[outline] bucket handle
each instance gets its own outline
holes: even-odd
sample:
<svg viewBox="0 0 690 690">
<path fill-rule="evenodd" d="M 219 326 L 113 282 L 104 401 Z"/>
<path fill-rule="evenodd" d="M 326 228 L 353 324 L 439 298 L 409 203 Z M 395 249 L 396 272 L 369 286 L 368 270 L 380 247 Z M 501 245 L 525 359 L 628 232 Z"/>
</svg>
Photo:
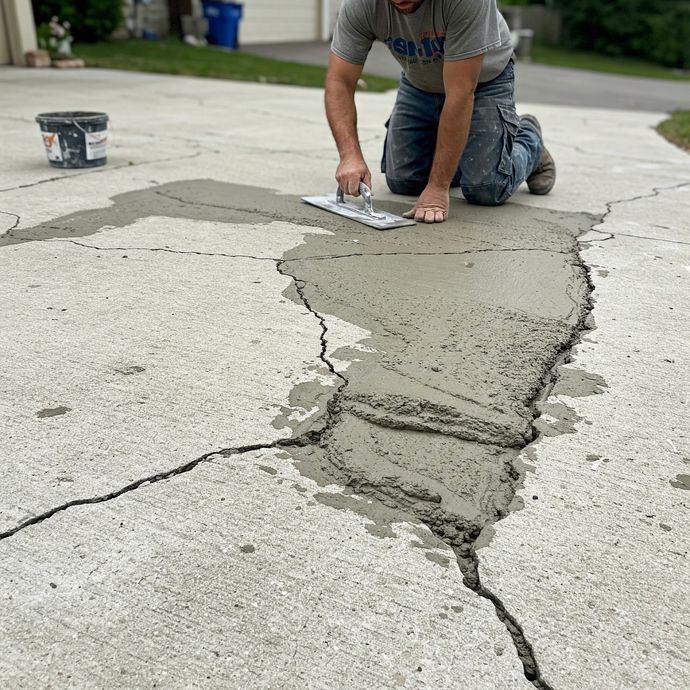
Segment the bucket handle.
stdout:
<svg viewBox="0 0 690 690">
<path fill-rule="evenodd" d="M 359 188 L 359 192 L 363 200 L 363 212 L 370 217 L 377 219 L 384 219 L 386 218 L 385 214 L 378 213 L 373 209 L 372 194 L 370 188 L 362 181 L 360 181 Z M 336 192 L 336 204 L 345 204 L 343 188 L 339 185 Z"/>
<path fill-rule="evenodd" d="M 88 134 L 94 136 L 95 132 L 88 132 L 81 127 L 74 118 L 71 123 L 85 135 Z M 104 140 L 107 140 L 109 134 L 111 134 L 113 130 L 112 125 L 110 118 L 108 120 L 105 131 L 106 132 Z"/>
</svg>

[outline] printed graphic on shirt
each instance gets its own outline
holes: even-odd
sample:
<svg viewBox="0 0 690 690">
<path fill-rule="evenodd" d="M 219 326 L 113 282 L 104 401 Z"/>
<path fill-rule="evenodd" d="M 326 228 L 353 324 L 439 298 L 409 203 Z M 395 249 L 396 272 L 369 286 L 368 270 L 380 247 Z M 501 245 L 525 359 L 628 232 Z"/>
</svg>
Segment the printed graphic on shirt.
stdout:
<svg viewBox="0 0 690 690">
<path fill-rule="evenodd" d="M 384 41 L 395 58 L 403 65 L 427 65 L 443 60 L 446 36 L 445 32 L 424 31 L 420 33 L 416 42 L 400 37 L 389 37 Z"/>
</svg>

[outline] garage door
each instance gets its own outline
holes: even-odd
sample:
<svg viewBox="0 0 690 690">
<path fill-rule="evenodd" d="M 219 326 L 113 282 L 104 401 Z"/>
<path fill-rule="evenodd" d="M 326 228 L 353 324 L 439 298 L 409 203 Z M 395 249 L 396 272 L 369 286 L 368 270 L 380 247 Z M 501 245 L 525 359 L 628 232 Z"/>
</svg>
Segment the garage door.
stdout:
<svg viewBox="0 0 690 690">
<path fill-rule="evenodd" d="M 243 0 L 244 12 L 240 28 L 240 43 L 248 44 L 316 40 L 319 35 L 319 9 L 321 0 L 291 0 L 287 2 L 283 0 Z"/>
<path fill-rule="evenodd" d="M 0 65 L 5 64 L 9 64 L 11 60 L 10 54 L 8 37 L 7 33 L 5 20 L 3 14 L 3 8 L 0 4 Z"/>
<path fill-rule="evenodd" d="M 335 24 L 342 0 L 330 0 L 329 20 L 329 36 L 331 35 Z"/>
</svg>

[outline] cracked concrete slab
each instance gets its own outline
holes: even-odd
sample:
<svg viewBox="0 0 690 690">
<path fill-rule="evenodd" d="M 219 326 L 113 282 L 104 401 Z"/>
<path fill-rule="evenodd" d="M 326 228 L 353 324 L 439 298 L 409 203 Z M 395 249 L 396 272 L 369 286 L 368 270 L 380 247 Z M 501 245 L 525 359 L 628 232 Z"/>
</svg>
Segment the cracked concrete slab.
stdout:
<svg viewBox="0 0 690 690">
<path fill-rule="evenodd" d="M 566 382 L 557 384 L 542 407 L 547 414 L 539 427 L 549 438 L 534 445 L 525 459 L 533 467 L 519 493 L 527 506 L 497 526 L 495 538 L 479 553 L 481 580 L 514 612 L 532 643 L 546 682 L 557 688 L 595 688 L 604 677 L 611 688 L 685 688 L 690 676 L 690 607 L 685 593 L 690 581 L 690 532 L 685 516 L 690 505 L 688 493 L 678 478 L 688 475 L 690 448 L 688 433 L 690 378 L 686 367 L 690 316 L 686 296 L 690 277 L 690 234 L 682 210 L 687 194 L 684 187 L 635 202 L 616 204 L 600 228 L 615 234 L 612 240 L 588 243 L 582 254 L 593 270 L 596 326 L 575 349 L 570 366 L 604 375 L 605 386 L 584 398 Z M 616 233 L 622 229 L 641 233 L 643 238 Z M 561 432 L 551 437 L 550 428 L 560 427 Z"/>
<path fill-rule="evenodd" d="M 218 181 L 274 189 L 285 194 L 330 193 L 337 156 L 324 127 L 322 98 L 317 90 L 90 69 L 79 73 L 59 76 L 0 68 L 0 79 L 5 91 L 16 95 L 2 112 L 13 126 L 12 168 L 0 172 L 0 195 L 0 210 L 22 210 L 22 227 L 29 227 L 76 211 L 109 206 L 112 196 L 181 179 L 212 177 Z M 572 109 L 541 105 L 530 107 L 544 125 L 550 150 L 567 164 L 559 167 L 559 193 L 537 200 L 522 189 L 512 202 L 574 212 L 605 213 L 607 202 L 647 192 L 661 181 L 684 181 L 684 153 L 662 142 L 663 156 L 659 155 L 659 137 L 652 129 L 663 115 L 594 109 Z M 108 169 L 89 173 L 57 172 L 47 166 L 34 115 L 54 107 L 50 94 L 67 83 L 78 92 L 92 94 L 93 107 L 109 113 L 114 126 Z M 390 199 L 381 176 L 375 170 L 383 141 L 383 124 L 390 113 L 395 93 L 358 95 L 362 117 L 360 127 L 365 155 L 372 163 L 376 199 Z M 31 187 L 32 205 L 26 206 L 27 191 L 16 187 L 24 178 L 32 183 L 49 179 L 50 190 L 37 191 L 42 185 Z M 251 126 L 253 122 L 273 122 L 272 137 L 265 136 L 263 128 Z M 21 156 L 13 150 L 34 140 L 33 151 L 22 148 Z M 285 112 L 294 125 L 285 137 Z M 147 135 L 151 144 L 141 149 L 141 137 Z M 106 174 L 107 185 L 91 183 Z M 203 106 L 204 118 L 193 115 Z M 315 141 L 323 151 L 315 156 Z M 131 103 L 141 104 L 134 113 Z M 264 162 L 270 153 L 270 166 Z"/>
<path fill-rule="evenodd" d="M 7 247 L 0 254 L 0 288 L 3 298 L 0 357 L 3 374 L 2 413 L 11 431 L 0 438 L 0 450 L 5 460 L 0 502 L 3 532 L 57 504 L 77 498 L 107 493 L 138 478 L 176 466 L 193 457 L 224 448 L 285 438 L 290 428 L 275 429 L 271 424 L 277 413 L 290 407 L 289 394 L 295 385 L 317 380 L 332 387 L 332 376 L 318 359 L 319 343 L 313 315 L 281 296 L 291 280 L 277 272 L 275 263 L 213 254 L 219 247 L 240 246 L 250 253 L 269 240 L 277 251 L 301 242 L 305 228 L 284 223 L 248 229 L 242 225 L 147 217 L 123 229 L 104 229 L 97 236 L 104 246 L 125 247 L 134 235 L 147 237 L 149 245 L 192 249 L 203 254 L 184 254 L 136 249 L 95 249 L 60 241 L 26 243 Z M 290 412 L 306 414 L 310 411 L 297 407 Z M 58 408 L 61 414 L 41 414 Z M 353 340 L 361 334 L 351 329 Z"/>
<path fill-rule="evenodd" d="M 333 388 L 314 385 L 306 392 L 294 395 L 307 382 L 333 384 L 328 368 L 318 367 L 314 358 L 300 361 L 282 346 L 288 335 L 281 327 L 272 328 L 274 322 L 294 328 L 296 319 L 288 313 L 283 314 L 273 313 L 259 302 L 273 300 L 280 304 L 291 304 L 280 293 L 273 294 L 276 278 L 293 276 L 294 268 L 278 256 L 299 245 L 307 233 L 312 237 L 327 233 L 315 226 L 295 224 L 306 212 L 305 222 L 309 222 L 312 211 L 295 199 L 280 198 L 266 190 L 254 190 L 253 195 L 262 199 L 265 208 L 259 210 L 248 189 L 197 180 L 113 198 L 112 206 L 98 211 L 84 211 L 32 229 L 19 229 L 4 239 L 8 266 L 30 263 L 38 275 L 50 274 L 60 287 L 43 294 L 36 292 L 41 286 L 36 284 L 30 289 L 15 276 L 8 272 L 8 285 L 14 286 L 15 293 L 10 296 L 16 301 L 16 309 L 24 311 L 31 299 L 41 304 L 49 296 L 56 299 L 71 296 L 68 312 L 77 305 L 77 331 L 87 333 L 91 341 L 83 343 L 71 333 L 62 338 L 70 348 L 69 357 L 53 343 L 62 341 L 54 333 L 60 330 L 60 323 L 42 327 L 46 351 L 34 352 L 7 351 L 8 361 L 12 362 L 10 370 L 17 372 L 14 396 L 21 401 L 22 392 L 18 389 L 22 374 L 34 359 L 42 362 L 51 361 L 51 380 L 43 383 L 45 388 L 56 375 L 70 382 L 65 386 L 73 396 L 82 394 L 72 409 L 66 406 L 44 407 L 33 425 L 17 419 L 22 444 L 27 447 L 34 464 L 27 465 L 25 460 L 8 450 L 16 460 L 13 469 L 13 484 L 8 487 L 6 513 L 13 517 L 13 508 L 22 508 L 30 515 L 21 515 L 3 541 L 3 545 L 15 543 L 25 535 L 36 533 L 40 535 L 43 528 L 63 519 L 79 521 L 79 511 L 92 510 L 97 506 L 107 509 L 118 501 L 138 500 L 149 484 L 159 486 L 169 475 L 171 482 L 183 481 L 204 469 L 209 463 L 208 456 L 190 461 L 193 447 L 198 455 L 203 441 L 186 430 L 184 420 L 189 420 L 194 431 L 202 418 L 195 418 L 187 409 L 195 400 L 167 400 L 167 408 L 153 415 L 149 411 L 144 417 L 150 428 L 137 419 L 137 426 L 119 433 L 120 440 L 125 437 L 128 445 L 109 447 L 102 462 L 93 463 L 92 451 L 93 437 L 100 439 L 105 418 L 112 416 L 113 404 L 124 407 L 123 423 L 128 424 L 126 401 L 119 405 L 117 399 L 120 389 L 109 380 L 100 378 L 101 350 L 108 352 L 113 345 L 103 338 L 93 338 L 95 325 L 107 322 L 106 335 L 118 330 L 118 320 L 111 318 L 112 310 L 126 315 L 136 307 L 147 319 L 145 331 L 148 338 L 163 328 L 153 320 L 166 296 L 185 317 L 176 329 L 174 321 L 162 342 L 162 355 L 174 358 L 160 369 L 161 382 L 146 380 L 142 384 L 147 391 L 170 387 L 175 391 L 182 386 L 170 376 L 181 373 L 174 367 L 177 360 L 183 363 L 181 369 L 196 379 L 183 386 L 193 395 L 203 395 L 206 407 L 200 411 L 209 435 L 217 427 L 228 427 L 241 433 L 231 441 L 235 447 L 242 443 L 260 443 L 263 435 L 266 444 L 276 437 L 275 426 L 281 429 L 278 438 L 285 438 L 286 429 L 314 428 L 313 411 L 325 410 L 325 400 L 333 395 Z M 462 662 L 462 677 L 476 677 L 478 685 L 517 687 L 527 684 L 511 639 L 504 626 L 494 617 L 492 604 L 479 599 L 464 588 L 460 572 L 452 566 L 455 588 L 481 612 L 481 617 L 491 616 L 490 628 L 495 636 L 488 659 L 492 660 L 497 655 L 503 658 L 509 648 L 511 654 L 497 666 L 488 663 L 482 655 L 475 652 L 476 622 L 464 619 L 453 636 L 454 647 L 467 645 L 468 662 Z M 345 371 L 350 360 L 372 348 L 358 349 L 358 341 L 370 336 L 367 330 L 348 323 L 334 315 L 327 315 L 328 341 L 322 342 L 334 370 Z M 454 553 L 444 546 L 449 555 L 420 552 L 417 544 L 421 535 L 422 543 L 434 543 L 434 537 L 420 526 L 415 528 L 417 539 L 406 548 L 409 561 L 404 567 L 405 572 L 411 572 L 424 560 L 446 568 L 454 563 Z M 46 477 L 37 477 L 34 468 L 47 466 L 47 459 L 41 456 L 41 449 L 49 447 L 57 452 L 58 458 L 68 459 L 73 482 L 59 483 L 57 490 L 45 481 Z M 189 344 L 189 332 L 198 331 L 202 335 L 210 330 L 221 334 L 225 341 L 204 343 L 205 359 L 196 352 L 183 358 L 174 336 Z M 245 348 L 227 341 L 229 331 L 234 331 L 233 337 L 253 343 L 263 340 L 272 353 L 260 349 L 257 357 L 237 356 L 238 351 Z M 313 321 L 315 314 L 311 309 L 304 310 L 307 302 L 283 285 L 282 291 L 292 296 L 301 316 L 312 319 L 312 345 L 318 346 L 319 327 Z M 223 668 L 221 686 L 231 683 L 245 683 L 246 662 Z M 299 649 L 306 648 L 305 654 L 308 660 L 295 662 L 302 675 L 313 666 L 315 657 L 306 637 L 302 636 L 297 628 L 295 641 Z M 148 298 L 137 298 L 137 305 L 117 304 L 99 308 L 103 297 L 99 290 L 101 282 L 108 286 L 108 298 L 117 296 L 126 303 L 143 291 Z M 140 384 L 149 364 L 135 364 L 117 370 L 128 383 L 138 377 Z M 290 390 L 287 396 L 270 373 L 270 362 L 279 353 L 280 369 Z M 65 373 L 63 358 L 83 369 L 88 361 L 88 382 L 95 387 L 82 390 L 83 383 L 69 365 Z M 316 500 L 323 510 L 331 511 L 342 500 L 340 492 L 328 493 L 336 498 L 328 501 L 321 487 Z M 235 397 L 232 401 L 218 392 L 212 379 L 224 371 L 231 375 L 220 380 Z M 292 543 L 295 526 L 280 515 L 272 530 L 282 526 L 287 540 Z M 436 639 L 446 634 L 447 614 L 432 619 L 433 625 L 444 629 L 433 634 Z M 266 418 L 256 412 L 254 401 L 274 416 L 267 434 L 262 428 L 266 426 Z M 451 672 L 445 663 L 433 661 L 433 674 L 440 678 Z M 42 673 L 69 673 L 51 659 Z M 416 515 L 400 516 L 399 511 L 387 520 L 389 524 L 402 520 L 417 523 Z M 20 685 L 30 681 L 31 674 L 25 676 L 14 669 L 11 676 Z M 360 543 L 358 548 L 367 560 L 376 556 L 367 544 Z M 199 190 L 195 204 L 186 201 L 181 195 L 190 190 Z M 86 291 L 87 299 L 77 296 L 73 281 L 78 274 L 81 289 Z M 102 653 L 89 650 L 88 654 L 96 656 L 96 668 L 102 668 Z M 74 439 L 83 455 L 75 455 L 74 449 L 65 439 Z M 392 528 L 387 528 L 378 537 L 396 538 Z M 226 358 L 221 358 L 216 370 L 209 362 L 227 351 Z M 64 425 L 49 428 L 37 426 L 54 420 Z M 221 417 L 215 407 L 228 407 L 228 418 Z M 261 220 L 261 212 L 266 222 L 253 224 L 238 222 L 247 219 Z M 279 213 L 285 214 L 290 222 L 270 220 Z M 251 419 L 233 415 L 236 409 L 244 409 Z M 219 280 L 223 265 L 231 277 L 225 281 Z M 235 492 L 228 497 L 235 506 L 242 505 Z M 360 670 L 356 682 L 367 682 L 368 676 Z M 109 601 L 116 595 L 112 590 L 104 593 L 104 602 Z M 178 459 L 166 457 L 173 443 Z M 131 351 L 137 343 L 127 342 L 120 348 Z M 173 206 L 179 215 L 145 215 L 170 212 Z M 224 444 L 220 438 L 209 445 L 220 449 Z M 255 386 L 256 375 L 262 379 L 265 389 Z M 386 632 L 379 624 L 375 631 L 377 638 Z M 37 342 L 36 334 L 30 332 L 25 340 Z M 145 670 L 136 668 L 137 677 L 146 678 Z M 302 348 L 303 342 L 298 329 L 296 346 Z M 404 676 L 396 669 L 391 683 Z M 227 311 L 222 318 L 210 306 Z M 12 323 L 18 319 L 15 312 L 6 316 Z M 265 688 L 266 679 L 262 676 L 256 686 Z M 199 369 L 209 369 L 206 377 L 199 377 Z M 136 329 L 136 322 L 127 324 L 128 332 Z M 160 436 L 165 436 L 170 446 L 160 444 Z M 354 650 L 360 659 L 366 659 L 366 653 Z M 76 410 L 81 411 L 82 419 L 70 415 Z M 506 256 L 513 256 L 513 247 L 505 249 Z M 15 495 L 22 498 L 18 507 L 13 502 Z M 464 252 L 462 242 L 459 238 L 457 251 Z M 221 285 L 216 291 L 208 288 L 217 282 Z M 65 425 L 65 420 L 77 420 L 73 426 Z M 178 465 L 184 475 L 171 472 Z M 137 474 L 140 479 L 132 484 L 132 473 Z M 52 511 L 41 500 L 52 501 Z M 316 527 L 323 531 L 323 521 L 318 520 Z M 151 295 L 152 286 L 156 286 L 156 300 Z M 534 249 L 537 254 L 549 254 L 543 249 Z M 313 262 L 325 265 L 319 255 Z M 262 674 L 272 673 L 273 663 Z M 100 424 L 95 407 L 104 418 Z M 267 337 L 266 331 L 275 331 L 274 337 Z M 198 350 L 200 345 L 192 343 L 191 350 Z M 269 359 L 268 369 L 260 356 Z M 294 275 L 298 291 L 301 280 Z M 503 670 L 504 662 L 509 667 L 508 675 Z M 104 530 L 94 526 L 90 528 L 99 533 Z M 328 615 L 336 615 L 331 604 Z M 203 272 L 206 277 L 197 281 L 197 276 Z M 140 271 L 132 271 L 131 266 L 140 266 Z M 260 591 L 273 587 L 268 582 Z M 14 637 L 22 637 L 20 631 L 15 630 Z M 233 305 L 229 306 L 226 300 L 234 298 Z M 150 672 L 160 674 L 160 666 Z M 91 271 L 97 275 L 98 281 L 90 276 Z M 128 631 L 120 631 L 115 635 L 126 635 Z M 277 208 L 271 211 L 270 199 Z M 159 629 L 162 623 L 157 621 L 153 624 Z M 560 261 L 564 261 L 563 255 L 556 253 Z M 349 498 L 346 508 L 353 508 Z M 73 353 L 84 351 L 80 358 Z M 319 348 L 313 346 L 312 357 Z M 296 363 L 295 369 L 291 370 L 291 361 Z M 181 497 L 183 503 L 193 499 Z M 361 512 L 370 510 L 368 503 Z M 92 423 L 84 425 L 84 417 Z M 58 650 L 65 643 L 56 643 Z M 210 322 L 214 328 L 203 327 Z M 309 401 L 300 408 L 302 400 Z M 109 581 L 117 576 L 112 572 Z M 8 562 L 14 559 L 10 552 Z M 429 579 L 427 573 L 420 579 Z M 119 269 L 123 261 L 126 268 Z M 180 439 L 183 429 L 187 433 Z M 199 299 L 202 292 L 205 301 Z M 479 480 L 484 481 L 480 471 Z M 182 598 L 175 595 L 176 602 Z M 138 456 L 143 453 L 143 462 Z"/>
<path fill-rule="evenodd" d="M 368 520 L 350 511 L 335 510 L 313 499 L 325 491 L 303 477 L 274 450 L 227 458 L 216 457 L 188 474 L 146 487 L 101 506 L 78 507 L 0 543 L 0 624 L 3 634 L 0 676 L 7 687 L 28 688 L 40 683 L 47 686 L 128 688 L 145 686 L 229 688 L 446 687 L 455 677 L 477 689 L 532 687 L 522 674 L 509 638 L 488 604 L 464 588 L 456 570 L 448 565 L 453 553 L 442 543 L 402 524 L 388 539 L 367 532 Z M 54 544 L 46 559 L 46 543 Z"/>
<path fill-rule="evenodd" d="M 605 223 L 594 228 L 598 232 L 603 232 L 610 236 L 628 237 L 681 244 L 688 244 L 690 241 L 683 225 L 679 225 L 679 219 L 690 217 L 690 179 L 668 187 L 658 187 L 649 194 L 638 198 L 612 203 Z"/>
<path fill-rule="evenodd" d="M 0 255 L 13 272 L 12 296 L 39 313 L 18 287 L 32 273 L 7 257 L 39 257 L 46 276 L 72 275 L 72 298 L 85 305 L 111 285 L 138 298 L 162 314 L 164 291 L 182 283 L 207 311 L 188 320 L 196 344 L 211 317 L 226 328 L 209 343 L 202 369 L 221 381 L 187 382 L 213 443 L 234 432 L 239 440 L 299 441 L 287 454 L 266 451 L 228 481 L 225 472 L 243 464 L 245 455 L 219 459 L 201 456 L 195 430 L 186 428 L 178 445 L 195 449 L 183 474 L 154 477 L 96 505 L 73 505 L 0 541 L 10 555 L 0 587 L 12 598 L 6 672 L 31 687 L 39 672 L 23 661 L 34 658 L 57 687 L 68 687 L 72 649 L 94 675 L 117 686 L 109 659 L 126 659 L 142 678 L 165 677 L 151 650 L 164 650 L 173 669 L 192 642 L 195 654 L 191 677 L 202 678 L 215 641 L 224 638 L 234 659 L 219 662 L 223 687 L 284 687 L 290 682 L 320 688 L 315 668 L 337 668 L 328 685 L 406 686 L 485 687 L 525 687 L 525 672 L 537 687 L 600 687 L 602 677 L 621 687 L 670 687 L 689 673 L 682 653 L 687 611 L 676 605 L 665 628 L 657 622 L 690 579 L 680 563 L 670 581 L 657 565 L 645 571 L 635 558 L 671 564 L 685 504 L 670 503 L 658 540 L 617 513 L 664 500 L 644 479 L 611 473 L 609 440 L 652 458 L 657 447 L 638 438 L 640 400 L 629 391 L 642 390 L 655 407 L 649 420 L 662 425 L 674 419 L 662 369 L 650 367 L 650 380 L 618 361 L 630 341 L 638 344 L 661 323 L 653 307 L 681 284 L 659 279 L 652 263 L 634 263 L 639 246 L 615 235 L 614 219 L 625 233 L 683 242 L 674 207 L 688 180 L 688 159 L 653 133 L 656 115 L 535 106 L 559 165 L 559 185 L 550 197 L 533 198 L 523 190 L 503 209 L 477 209 L 453 199 L 454 223 L 396 235 L 376 233 L 300 207 L 299 194 L 329 192 L 335 163 L 318 91 L 91 70 L 60 75 L 0 68 L 0 80 L 16 98 L 3 103 L 3 121 L 12 124 L 11 169 L 0 173 L 0 209 L 20 220 L 0 241 Z M 534 426 L 545 437 L 518 457 L 519 448 L 465 439 L 469 424 L 457 424 L 458 436 L 413 427 L 433 405 L 413 411 L 404 400 L 405 424 L 383 426 L 375 386 L 394 376 L 427 395 L 449 394 L 451 412 L 470 405 L 480 431 L 498 414 L 491 401 L 503 399 L 508 430 L 532 419 L 532 399 L 552 378 L 548 368 L 581 328 L 587 280 L 572 238 L 592 224 L 615 237 L 596 246 L 590 277 L 597 289 L 594 316 L 613 334 L 600 350 L 567 369 Z M 61 174 L 46 166 L 33 116 L 64 86 L 90 93 L 94 108 L 109 111 L 116 127 L 110 162 L 103 170 Z M 452 347 L 480 336 L 483 315 L 505 315 L 507 323 L 523 324 L 525 337 L 501 350 L 500 342 L 486 341 L 486 386 L 470 385 L 483 358 L 464 347 L 444 353 L 433 348 L 436 306 L 457 321 Z M 252 400 L 253 382 L 263 380 L 260 358 L 246 358 L 221 388 L 229 331 L 239 320 L 244 343 L 255 328 L 273 327 L 274 373 L 290 370 L 289 377 Z M 337 621 L 337 652 L 324 657 L 308 634 L 313 598 L 304 589 L 315 578 L 341 588 L 323 606 L 324 618 Z M 374 168 L 393 94 L 363 94 L 359 97 L 364 151 Z M 185 426 L 175 377 L 189 365 L 182 347 L 169 347 L 171 376 L 159 385 L 172 403 L 159 420 Z M 39 484 L 63 456 L 58 449 L 17 490 L 51 504 L 53 487 Z M 56 369 L 97 399 L 98 392 L 72 348 Z M 238 628 L 225 595 L 233 585 L 259 609 Z M 288 517 L 301 512 L 283 496 L 285 472 L 313 504 L 298 523 Z M 433 617 L 431 607 L 458 594 L 473 611 L 465 618 Z M 239 532 L 238 554 L 253 558 L 265 543 L 275 546 L 260 569 L 220 550 Z M 52 401 L 31 424 L 57 424 L 69 420 L 66 402 Z M 255 310 L 220 314 L 219 303 L 248 289 Z M 431 682 L 395 665 L 416 657 L 426 652 Z M 373 174 L 378 204 L 400 212 L 405 202 L 386 193 L 380 174 Z M 591 527 L 590 516 L 620 533 L 623 548 L 612 557 L 607 534 Z M 24 573 L 59 574 L 39 597 Z M 51 647 L 46 657 L 33 621 L 47 618 Z M 130 632 L 143 634 L 148 652 L 132 662 Z M 669 491 L 685 496 L 683 467 L 666 477 Z M 271 404 L 247 427 L 237 409 Z M 384 311 L 386 289 L 414 308 Z M 123 252 L 153 272 L 118 267 L 114 259 Z M 279 581 L 293 606 L 283 618 L 274 590 Z M 108 539 L 108 524 L 132 525 L 131 536 Z M 256 316 L 266 298 L 280 305 L 258 326 Z M 172 463 L 153 449 L 145 463 L 168 469 Z M 130 469 L 104 463 L 98 482 Z M 76 328 L 60 341 L 64 352 L 85 335 Z M 395 623 L 422 631 L 417 648 Z M 179 610 L 193 625 L 194 639 L 173 618 Z M 34 364 L 27 371 L 54 387 L 50 374 Z M 130 615 L 143 607 L 152 612 L 151 627 Z M 666 439 L 669 452 L 683 450 L 681 433 Z M 112 313 L 103 311 L 101 321 L 84 323 L 103 332 Z M 558 570 L 562 554 L 571 558 L 570 579 Z M 284 556 L 292 543 L 299 545 L 304 562 Z M 552 283 L 529 271 L 533 263 L 556 278 Z M 124 325 L 136 307 L 132 304 L 114 315 Z M 230 566 L 236 568 L 224 579 L 202 577 Z M 427 418 L 447 431 L 437 406 Z M 121 376 L 129 382 L 142 374 L 133 365 Z M 472 544 L 482 526 L 478 568 Z M 71 594 L 55 608 L 56 593 L 67 586 Z M 45 338 L 65 323 L 45 321 Z M 584 455 L 583 482 L 575 483 L 580 455 Z M 195 271 L 172 275 L 188 259 Z M 154 632 L 164 630 L 167 644 L 156 643 Z M 361 400 L 377 401 L 361 416 Z M 162 552 L 166 568 L 147 556 Z M 412 587 L 420 600 L 400 599 Z M 256 666 L 240 656 L 254 649 Z M 294 356 L 275 356 L 287 344 Z M 24 332 L 39 333 L 38 318 Z M 464 568 L 465 589 L 453 559 Z M 84 265 L 88 289 L 77 278 Z M 329 637 L 323 625 L 313 639 Z M 293 126 L 285 137 L 286 111 Z M 267 634 L 264 620 L 278 621 Z"/>
</svg>

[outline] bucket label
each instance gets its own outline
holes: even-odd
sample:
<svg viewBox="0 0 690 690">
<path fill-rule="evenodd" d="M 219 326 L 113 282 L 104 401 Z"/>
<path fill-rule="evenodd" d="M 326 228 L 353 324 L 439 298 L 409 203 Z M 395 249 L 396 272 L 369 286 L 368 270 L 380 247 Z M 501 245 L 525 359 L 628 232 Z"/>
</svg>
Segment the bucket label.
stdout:
<svg viewBox="0 0 690 690">
<path fill-rule="evenodd" d="M 106 146 L 108 134 L 108 129 L 97 132 L 85 132 L 86 156 L 87 160 L 92 160 L 101 159 L 106 157 Z"/>
<path fill-rule="evenodd" d="M 43 140 L 47 155 L 49 161 L 63 162 L 63 157 L 60 145 L 59 133 L 43 132 L 42 133 Z"/>
</svg>

